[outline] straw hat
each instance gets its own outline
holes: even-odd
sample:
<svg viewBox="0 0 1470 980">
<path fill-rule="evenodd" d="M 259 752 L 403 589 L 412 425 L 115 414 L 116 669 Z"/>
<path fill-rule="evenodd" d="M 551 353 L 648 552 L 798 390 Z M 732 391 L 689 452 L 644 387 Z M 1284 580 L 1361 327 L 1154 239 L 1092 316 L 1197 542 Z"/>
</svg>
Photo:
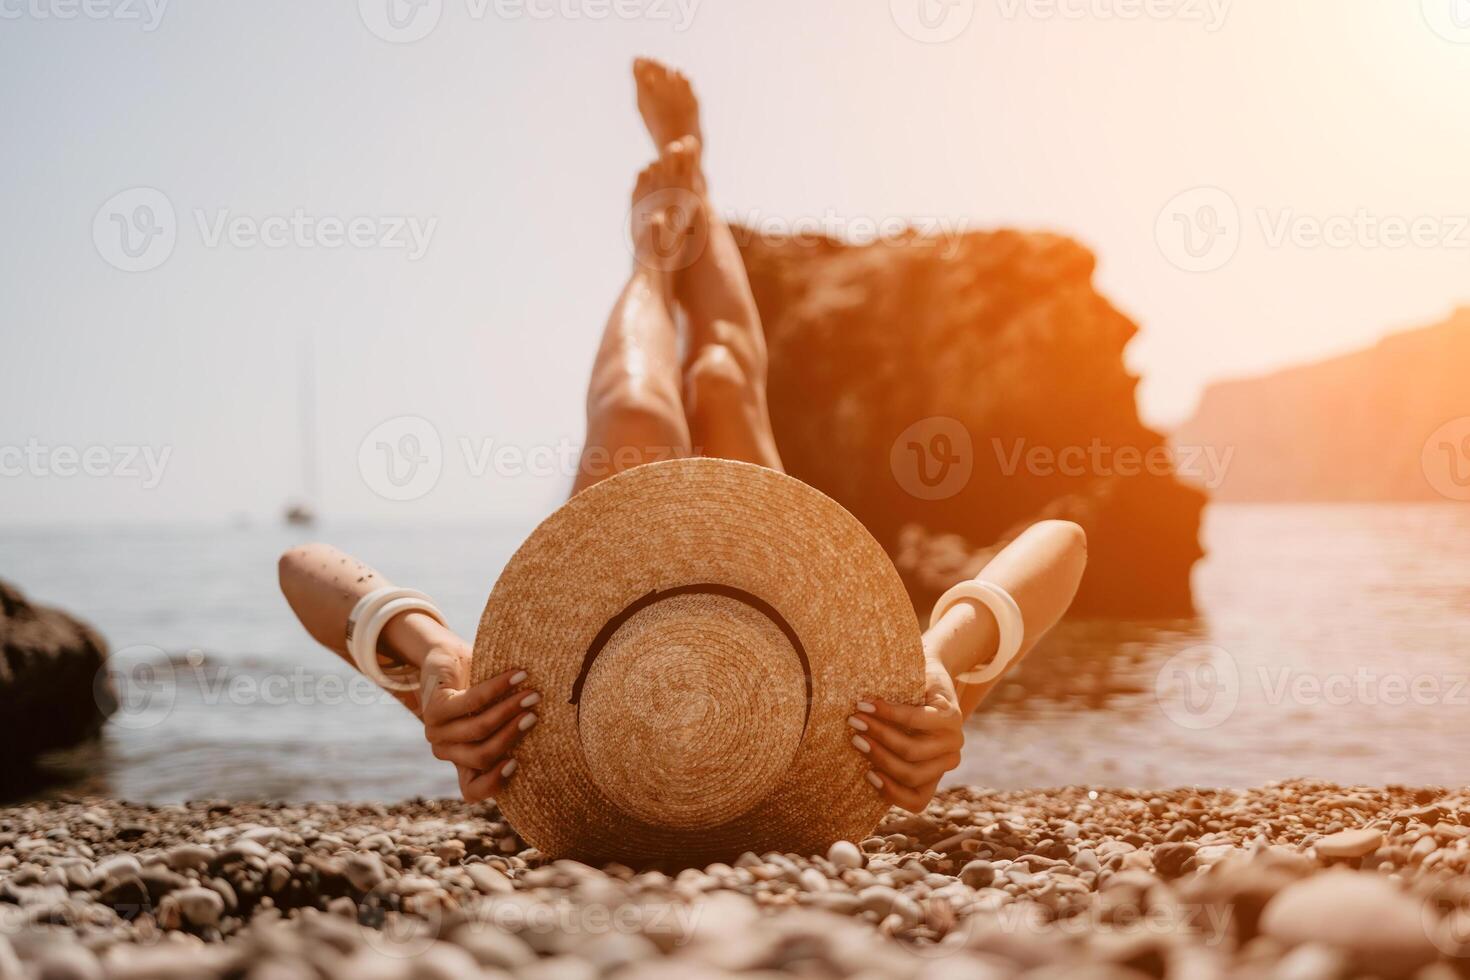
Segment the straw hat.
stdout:
<svg viewBox="0 0 1470 980">
<path fill-rule="evenodd" d="M 888 807 L 865 778 L 867 763 L 852 747 L 846 719 L 864 697 L 916 702 L 924 689 L 919 627 L 905 590 L 885 553 L 857 520 L 831 499 L 792 477 L 752 464 L 696 457 L 638 466 L 580 493 L 541 524 L 508 562 L 489 599 L 477 633 L 472 674 L 476 683 L 511 667 L 524 667 L 542 696 L 541 719 L 515 752 L 522 765 L 497 802 L 521 836 L 548 856 L 640 864 L 699 864 L 732 859 L 746 851 L 821 852 L 834 840 L 868 836 Z"/>
</svg>

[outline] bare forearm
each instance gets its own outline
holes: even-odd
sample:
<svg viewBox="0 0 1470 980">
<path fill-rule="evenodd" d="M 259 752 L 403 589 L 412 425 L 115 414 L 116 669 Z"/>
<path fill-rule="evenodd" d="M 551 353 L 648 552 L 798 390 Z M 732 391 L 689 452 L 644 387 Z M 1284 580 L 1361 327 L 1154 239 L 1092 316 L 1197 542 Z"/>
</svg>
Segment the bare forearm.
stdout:
<svg viewBox="0 0 1470 980">
<path fill-rule="evenodd" d="M 479 801 L 496 795 L 517 768 L 509 754 L 536 719 L 531 709 L 540 695 L 521 686 L 528 676 L 525 671 L 510 669 L 476 686 L 469 685 L 470 647 L 433 617 L 412 610 L 394 617 L 383 628 L 378 652 L 411 664 L 420 670 L 421 682 L 416 690 L 389 693 L 425 723 L 425 734 L 436 757 L 454 763 L 462 793 L 467 801 Z M 345 640 L 346 619 L 364 595 L 392 584 L 370 566 L 326 544 L 308 544 L 288 550 L 278 562 L 280 586 L 294 613 L 314 639 L 351 663 Z"/>
<path fill-rule="evenodd" d="M 362 597 L 375 590 L 393 584 L 373 568 L 329 545 L 314 543 L 293 548 L 282 555 L 277 568 L 281 589 L 293 611 L 312 637 L 350 663 L 345 641 L 345 627 L 349 614 Z M 379 648 L 418 668 L 435 642 L 442 641 L 445 628 L 430 616 L 416 612 L 410 612 L 388 621 Z"/>
<path fill-rule="evenodd" d="M 978 576 L 1009 591 L 1021 609 L 1025 627 L 1020 656 L 1024 656 L 1063 615 L 1077 591 L 1086 563 L 1086 536 L 1076 524 L 1060 521 L 1045 521 L 1030 527 L 993 558 Z M 940 661 L 952 678 L 990 661 L 996 655 L 999 639 L 996 621 L 990 612 L 973 599 L 957 602 L 924 636 L 925 654 Z M 968 716 L 1000 680 L 980 684 L 956 684 L 963 713 Z"/>
</svg>

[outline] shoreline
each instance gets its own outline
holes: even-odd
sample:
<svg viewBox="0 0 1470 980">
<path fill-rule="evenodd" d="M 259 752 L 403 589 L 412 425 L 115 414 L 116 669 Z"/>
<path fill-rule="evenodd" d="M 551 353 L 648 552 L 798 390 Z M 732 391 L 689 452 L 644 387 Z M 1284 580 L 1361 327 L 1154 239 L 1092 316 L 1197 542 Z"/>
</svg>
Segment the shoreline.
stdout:
<svg viewBox="0 0 1470 980">
<path fill-rule="evenodd" d="M 517 976 L 684 975 L 810 968 L 814 960 L 835 976 L 874 970 L 882 976 L 1015 975 L 1188 976 L 1414 976 L 1438 980 L 1470 965 L 1470 885 L 1459 882 L 1470 863 L 1470 789 L 1343 786 L 1301 779 L 1244 790 L 945 790 L 921 816 L 891 811 L 873 837 L 817 855 L 732 855 L 730 863 L 668 873 L 545 861 L 506 827 L 493 804 L 414 800 L 396 804 L 208 802 L 144 806 L 98 800 L 44 801 L 0 807 L 0 977 L 18 960 L 50 976 L 105 977 L 238 976 L 269 963 L 270 976 L 386 977 Z"/>
</svg>

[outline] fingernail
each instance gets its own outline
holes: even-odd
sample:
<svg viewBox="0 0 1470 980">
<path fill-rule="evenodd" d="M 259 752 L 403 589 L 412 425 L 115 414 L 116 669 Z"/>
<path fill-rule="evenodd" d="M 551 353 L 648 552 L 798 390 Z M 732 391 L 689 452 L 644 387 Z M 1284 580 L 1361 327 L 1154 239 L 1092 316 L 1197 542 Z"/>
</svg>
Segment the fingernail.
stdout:
<svg viewBox="0 0 1470 980">
<path fill-rule="evenodd" d="M 859 736 L 853 736 L 852 743 L 860 752 L 866 753 L 870 752 L 871 747 L 867 740 Z"/>
<path fill-rule="evenodd" d="M 501 774 L 503 778 L 509 778 L 517 769 L 517 761 L 513 759 L 507 762 L 501 769 Z"/>
<path fill-rule="evenodd" d="M 866 775 L 867 780 L 876 788 L 882 790 L 882 781 L 876 774 L 870 771 Z"/>
<path fill-rule="evenodd" d="M 875 712 L 875 707 L 871 702 L 861 701 L 857 703 L 856 707 L 858 711 L 871 714 Z"/>
<path fill-rule="evenodd" d="M 856 716 L 852 716 L 847 719 L 847 723 L 853 728 L 859 731 L 867 731 L 869 727 L 867 723 Z"/>
<path fill-rule="evenodd" d="M 518 726 L 520 731 L 524 732 L 534 726 L 537 720 L 537 716 L 533 714 L 527 714 L 521 721 Z"/>
<path fill-rule="evenodd" d="M 536 691 L 525 696 L 520 702 L 520 706 L 524 708 L 530 707 L 539 702 L 541 695 Z"/>
<path fill-rule="evenodd" d="M 525 681 L 528 676 L 527 672 L 522 670 L 512 675 L 509 682 L 512 686 L 517 685 Z"/>
</svg>

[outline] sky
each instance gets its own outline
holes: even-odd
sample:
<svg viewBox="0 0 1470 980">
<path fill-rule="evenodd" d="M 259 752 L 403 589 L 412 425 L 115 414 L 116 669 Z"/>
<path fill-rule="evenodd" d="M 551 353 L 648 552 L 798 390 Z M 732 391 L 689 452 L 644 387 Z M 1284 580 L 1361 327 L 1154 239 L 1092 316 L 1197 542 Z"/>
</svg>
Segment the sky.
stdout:
<svg viewBox="0 0 1470 980">
<path fill-rule="evenodd" d="M 637 53 L 660 57 L 687 71 L 703 100 L 712 191 L 727 214 L 778 223 L 814 219 L 851 237 L 895 217 L 967 231 L 1011 227 L 1071 234 L 1098 254 L 1097 288 L 1142 327 L 1127 353 L 1145 420 L 1165 428 L 1188 416 L 1206 384 L 1365 346 L 1386 333 L 1438 321 L 1470 299 L 1470 114 L 1470 0 L 390 0 L 172 0 L 0 0 L 0 221 L 0 523 L 270 519 L 305 489 L 300 396 L 304 351 L 315 350 L 316 506 L 332 517 L 523 520 L 563 498 L 581 429 L 585 381 L 602 323 L 631 263 L 625 231 L 632 177 L 654 152 L 636 118 L 629 64 Z"/>
</svg>

